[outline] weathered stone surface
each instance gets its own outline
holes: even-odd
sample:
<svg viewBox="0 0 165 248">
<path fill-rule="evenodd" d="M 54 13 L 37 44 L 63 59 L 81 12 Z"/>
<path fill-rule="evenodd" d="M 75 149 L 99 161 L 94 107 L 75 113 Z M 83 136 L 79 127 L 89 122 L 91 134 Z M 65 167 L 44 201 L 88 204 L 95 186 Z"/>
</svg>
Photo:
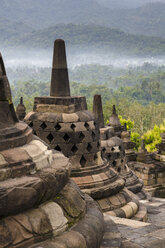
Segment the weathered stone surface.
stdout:
<svg viewBox="0 0 165 248">
<path fill-rule="evenodd" d="M 95 115 L 98 125 L 99 128 L 104 128 L 104 120 L 103 111 L 102 104 L 101 95 L 95 95 L 93 101 L 93 112 Z"/>
<path fill-rule="evenodd" d="M 64 40 L 59 39 L 55 41 L 54 46 L 53 65 L 52 71 L 51 86 L 50 95 L 53 96 L 59 97 L 64 96 L 70 96 L 70 92 L 69 81 L 67 65 L 66 59 L 65 44 Z"/>
<path fill-rule="evenodd" d="M 0 247 L 6 247 L 12 244 L 12 238 L 10 230 L 8 226 L 5 222 L 4 220 L 0 220 L 0 235 L 1 233 L 0 238 Z"/>
<path fill-rule="evenodd" d="M 22 242 L 26 240 L 34 238 L 31 232 L 32 231 L 31 229 L 30 222 L 29 224 L 26 216 L 22 216 L 23 219 L 24 217 L 23 224 L 23 225 L 18 222 L 13 218 L 10 218 L 5 220 L 6 224 L 8 227 L 10 231 L 12 240 L 12 245 L 17 245 Z"/>
<path fill-rule="evenodd" d="M 63 234 L 53 242 L 52 243 L 53 247 L 60 248 L 87 248 L 85 238 L 78 232 L 72 231 L 68 231 L 70 232 L 67 232 Z"/>
<path fill-rule="evenodd" d="M 50 221 L 45 213 L 45 212 L 40 209 L 35 209 L 31 210 L 25 213 L 25 214 L 28 218 L 31 224 L 32 230 L 32 232 L 39 235 L 43 235 L 49 233 L 51 233 L 53 229 L 52 228 L 51 223 L 50 225 Z"/>
<path fill-rule="evenodd" d="M 63 232 L 67 229 L 67 224 L 68 222 L 64 215 L 62 210 L 60 206 L 58 204 L 51 202 L 50 203 L 44 204 L 39 207 L 45 212 L 48 217 L 50 222 L 53 229 L 53 233 L 55 236 Z"/>
<path fill-rule="evenodd" d="M 72 182 L 70 182 L 70 183 L 66 185 L 62 191 L 60 193 L 56 199 L 55 197 L 55 201 L 66 211 L 67 215 L 68 215 L 73 218 L 77 218 L 81 216 L 84 213 L 86 205 L 84 200 L 79 193 L 78 189 L 77 191 L 77 186 Z M 71 186 L 72 184 L 72 188 Z"/>
<path fill-rule="evenodd" d="M 76 226 L 72 228 L 72 230 L 80 232 L 84 237 L 86 240 L 87 247 L 92 247 L 90 248 L 99 247 L 102 239 L 102 237 L 104 230 L 104 223 L 102 218 L 102 214 L 100 213 L 98 205 L 92 201 L 91 202 L 91 198 L 88 197 L 90 196 L 86 196 L 87 206 L 87 214 Z"/>
</svg>

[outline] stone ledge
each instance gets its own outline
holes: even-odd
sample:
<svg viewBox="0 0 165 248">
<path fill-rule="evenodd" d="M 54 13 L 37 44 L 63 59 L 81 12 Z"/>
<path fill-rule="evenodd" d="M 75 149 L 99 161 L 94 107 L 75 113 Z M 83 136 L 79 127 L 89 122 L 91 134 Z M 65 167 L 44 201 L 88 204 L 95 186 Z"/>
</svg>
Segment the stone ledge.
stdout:
<svg viewBox="0 0 165 248">
<path fill-rule="evenodd" d="M 99 200 L 99 199 L 114 195 L 115 194 L 117 193 L 124 188 L 125 182 L 123 179 L 117 179 L 116 181 L 107 185 L 99 187 L 88 189 L 83 189 L 83 192 L 87 193 L 89 195 L 94 199 L 97 200 L 95 199 Z"/>
</svg>

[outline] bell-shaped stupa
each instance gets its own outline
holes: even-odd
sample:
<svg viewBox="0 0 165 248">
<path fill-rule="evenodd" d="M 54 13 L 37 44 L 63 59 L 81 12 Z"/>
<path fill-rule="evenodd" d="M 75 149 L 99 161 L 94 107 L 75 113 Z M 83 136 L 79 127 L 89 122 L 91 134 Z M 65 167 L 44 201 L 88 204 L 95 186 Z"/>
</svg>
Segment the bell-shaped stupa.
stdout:
<svg viewBox="0 0 165 248">
<path fill-rule="evenodd" d="M 146 196 L 142 189 L 143 187 L 143 181 L 137 177 L 135 173 L 129 168 L 127 158 L 125 152 L 124 145 L 122 139 L 120 138 L 122 129 L 123 129 L 120 123 L 120 121 L 116 112 L 116 109 L 114 105 L 113 108 L 113 112 L 110 118 L 110 122 L 111 124 L 109 128 L 109 126 L 100 128 L 100 130 L 101 146 L 103 155 L 109 162 L 112 168 L 113 168 L 119 173 L 120 177 L 124 179 L 126 183 L 125 184 L 126 187 L 135 194 L 136 194 L 141 198 L 145 198 Z M 100 105 L 102 105 L 101 96 L 100 97 L 99 106 L 98 103 L 95 99 L 97 98 L 95 97 L 94 96 L 93 106 L 94 112 L 96 116 L 100 115 L 101 117 L 100 109 L 101 111 Z M 116 136 L 116 132 L 117 134 L 119 136 Z"/>
</svg>

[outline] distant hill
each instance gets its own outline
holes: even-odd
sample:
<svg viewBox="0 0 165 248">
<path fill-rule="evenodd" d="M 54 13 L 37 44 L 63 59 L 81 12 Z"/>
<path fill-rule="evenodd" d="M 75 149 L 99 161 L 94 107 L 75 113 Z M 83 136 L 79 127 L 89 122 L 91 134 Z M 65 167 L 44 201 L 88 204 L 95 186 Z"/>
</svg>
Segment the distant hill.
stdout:
<svg viewBox="0 0 165 248">
<path fill-rule="evenodd" d="M 126 32 L 137 34 L 142 34 L 146 35 L 153 36 L 165 37 L 165 3 L 161 3 L 160 2 L 156 3 L 149 3 L 141 7 L 135 9 L 125 10 L 116 10 L 112 11 L 110 17 L 109 24 L 116 28 L 120 28 L 122 30 Z"/>
<path fill-rule="evenodd" d="M 103 24 L 106 22 L 103 20 L 108 18 L 108 12 L 106 8 L 98 4 L 96 0 L 34 0 L 0 0 L 0 16 L 4 18 L 8 17 L 11 21 L 15 21 L 15 20 L 23 22 L 37 29 L 39 29 L 60 23 L 77 23 L 75 24 L 84 23 L 88 23 L 86 24 L 93 23 Z"/>
<path fill-rule="evenodd" d="M 21 22 L 12 22 L 7 19 L 0 17 L 0 40 L 1 44 L 4 43 L 7 45 L 11 41 L 22 35 L 24 35 L 30 32 L 32 32 L 32 29 L 28 26 Z"/>
<path fill-rule="evenodd" d="M 160 0 L 161 2 L 157 0 L 34 0 L 0 0 L 0 18 L 7 19 L 11 22 L 19 22 L 24 23 L 34 29 L 41 29 L 50 27 L 60 23 L 67 24 L 71 23 L 76 24 L 94 24 L 114 28 L 120 29 L 126 32 L 137 34 L 141 34 L 153 36 L 165 37 L 165 33 L 164 29 L 165 25 L 165 0 Z M 150 2 L 155 1 L 155 4 Z"/>
<path fill-rule="evenodd" d="M 42 29 L 52 27 L 58 24 L 68 24 L 72 23 L 77 25 L 82 24 L 91 25 L 95 24 L 101 26 L 119 29 L 125 32 L 129 33 L 146 35 L 150 36 L 165 37 L 165 33 L 164 29 L 165 25 L 165 0 L 160 0 L 164 2 L 148 3 L 137 8 L 129 9 L 120 9 L 118 8 L 129 6 L 138 6 L 138 3 L 145 3 L 153 0 L 34 0 L 0 0 L 0 41 L 9 38 L 17 37 L 26 33 L 32 30 L 42 30 L 38 34 L 46 31 Z M 116 9 L 110 9 L 116 7 Z"/>
<path fill-rule="evenodd" d="M 78 52 L 105 52 L 105 55 L 107 52 L 122 54 L 142 56 L 145 55 L 151 56 L 160 55 L 165 55 L 165 39 L 161 38 L 141 36 L 142 35 L 134 35 L 125 33 L 122 31 L 105 27 L 93 25 L 79 25 L 69 24 L 67 25 L 61 24 L 55 26 L 38 31 L 34 31 L 31 33 L 17 39 L 13 41 L 13 46 L 33 48 L 41 48 L 48 49 L 52 48 L 54 40 L 58 38 L 62 38 L 67 42 L 67 46 Z"/>
<path fill-rule="evenodd" d="M 101 5 L 105 7 L 107 7 L 111 9 L 128 9 L 140 7 L 148 3 L 155 2 L 164 2 L 165 4 L 165 0 L 97 0 L 97 2 Z"/>
</svg>

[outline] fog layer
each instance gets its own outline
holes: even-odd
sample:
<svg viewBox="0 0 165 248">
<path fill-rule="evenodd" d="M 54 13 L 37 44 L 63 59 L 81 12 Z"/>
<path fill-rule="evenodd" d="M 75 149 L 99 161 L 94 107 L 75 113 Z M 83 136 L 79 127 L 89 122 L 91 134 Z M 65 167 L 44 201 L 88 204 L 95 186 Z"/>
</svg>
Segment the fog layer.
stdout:
<svg viewBox="0 0 165 248">
<path fill-rule="evenodd" d="M 115 54 L 108 54 L 80 53 L 82 54 L 76 53 L 68 53 L 67 55 L 68 67 L 72 69 L 76 67 L 76 66 L 80 66 L 86 64 L 94 64 L 107 65 L 111 65 L 115 67 L 120 68 L 132 67 L 141 66 L 145 63 L 147 63 L 154 64 L 158 66 L 165 65 L 165 56 L 160 57 L 141 57 L 141 58 L 122 56 Z M 44 67 L 42 68 L 51 67 L 52 65 L 52 51 L 38 50 L 39 51 L 34 50 L 36 51 L 21 51 L 17 52 L 13 51 L 4 52 L 3 55 L 4 61 L 7 68 L 28 67 L 28 68 L 37 67 Z"/>
</svg>

